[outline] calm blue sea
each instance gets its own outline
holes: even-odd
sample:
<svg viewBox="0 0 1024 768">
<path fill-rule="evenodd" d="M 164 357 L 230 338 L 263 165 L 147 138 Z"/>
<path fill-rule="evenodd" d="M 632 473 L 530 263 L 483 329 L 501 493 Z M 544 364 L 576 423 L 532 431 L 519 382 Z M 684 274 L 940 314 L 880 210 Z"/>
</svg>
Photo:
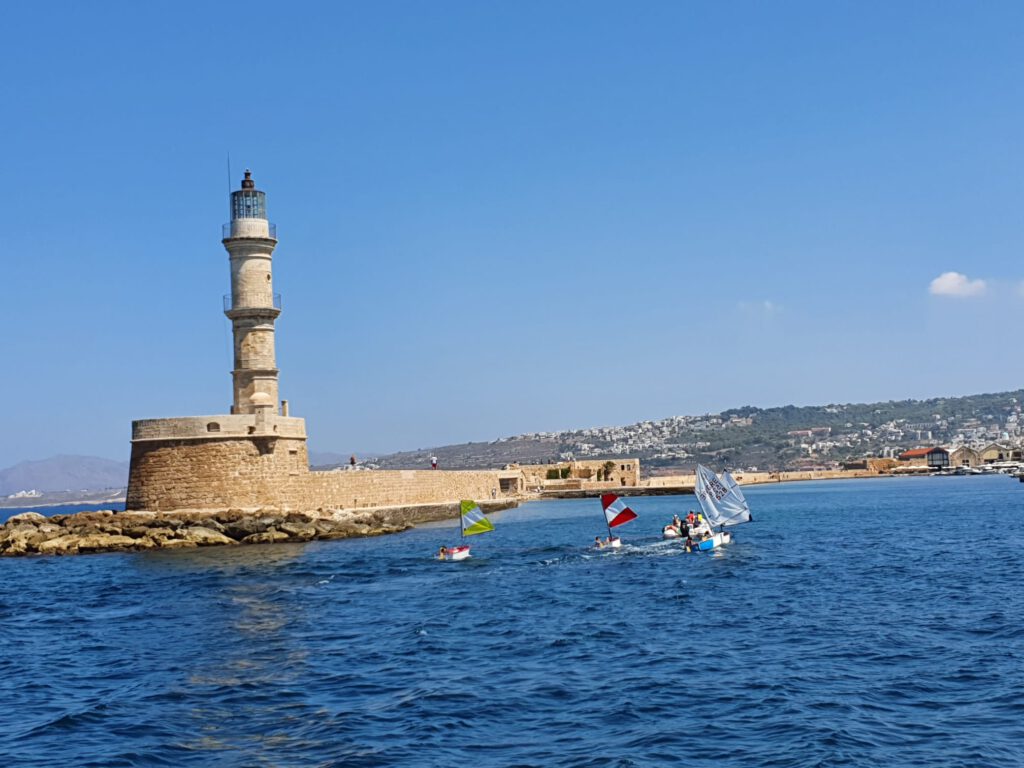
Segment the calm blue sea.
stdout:
<svg viewBox="0 0 1024 768">
<path fill-rule="evenodd" d="M 694 507 L 693 496 L 630 499 L 641 518 L 622 529 L 626 548 L 598 553 L 586 547 L 604 527 L 597 500 L 534 503 L 493 516 L 497 531 L 473 539 L 474 560 L 443 564 L 430 559 L 439 544 L 458 541 L 455 524 L 431 526 L 384 538 L 230 549 L 0 560 L 0 765 L 7 766 L 772 766 L 1022 766 L 1024 756 L 1024 484 L 1003 476 L 805 483 L 747 489 L 757 522 L 737 529 L 737 541 L 718 556 L 686 553 L 657 534 L 670 515 Z"/>
</svg>

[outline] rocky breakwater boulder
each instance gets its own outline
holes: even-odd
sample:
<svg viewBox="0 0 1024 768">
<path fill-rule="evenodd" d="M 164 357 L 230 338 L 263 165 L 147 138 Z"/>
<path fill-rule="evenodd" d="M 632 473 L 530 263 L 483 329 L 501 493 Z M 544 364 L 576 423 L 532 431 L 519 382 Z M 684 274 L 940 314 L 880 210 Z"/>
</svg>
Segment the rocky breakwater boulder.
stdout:
<svg viewBox="0 0 1024 768">
<path fill-rule="evenodd" d="M 292 542 L 380 535 L 400 531 L 410 527 L 410 523 L 390 521 L 388 515 L 379 511 L 320 510 L 313 512 L 293 512 L 270 509 L 244 510 L 182 511 L 172 513 L 96 511 L 49 517 L 32 512 L 15 515 L 0 527 L 0 556 L 58 555 L 120 551 L 131 551 Z"/>
</svg>

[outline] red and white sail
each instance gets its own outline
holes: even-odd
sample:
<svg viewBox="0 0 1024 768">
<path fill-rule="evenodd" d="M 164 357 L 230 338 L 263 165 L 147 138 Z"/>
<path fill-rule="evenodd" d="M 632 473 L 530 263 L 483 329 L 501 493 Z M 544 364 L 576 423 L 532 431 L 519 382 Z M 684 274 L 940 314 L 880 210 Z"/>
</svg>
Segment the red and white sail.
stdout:
<svg viewBox="0 0 1024 768">
<path fill-rule="evenodd" d="M 619 497 L 613 494 L 604 494 L 601 499 L 608 526 L 610 528 L 618 526 L 637 518 L 637 514 L 630 509 Z"/>
</svg>

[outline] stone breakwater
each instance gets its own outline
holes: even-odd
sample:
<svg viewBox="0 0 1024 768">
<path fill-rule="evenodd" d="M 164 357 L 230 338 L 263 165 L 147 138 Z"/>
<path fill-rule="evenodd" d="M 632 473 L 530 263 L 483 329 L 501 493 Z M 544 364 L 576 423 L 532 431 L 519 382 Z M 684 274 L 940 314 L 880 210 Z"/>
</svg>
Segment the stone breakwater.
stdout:
<svg viewBox="0 0 1024 768">
<path fill-rule="evenodd" d="M 169 513 L 98 511 L 48 517 L 32 511 L 15 515 L 0 527 L 0 556 L 63 555 L 110 552 L 313 541 L 384 535 L 408 529 L 417 523 L 458 518 L 458 503 L 436 504 L 357 510 L 326 510 L 310 512 L 285 511 L 267 508 L 255 510 L 196 510 Z M 486 512 L 516 506 L 515 501 L 480 505 Z"/>
</svg>

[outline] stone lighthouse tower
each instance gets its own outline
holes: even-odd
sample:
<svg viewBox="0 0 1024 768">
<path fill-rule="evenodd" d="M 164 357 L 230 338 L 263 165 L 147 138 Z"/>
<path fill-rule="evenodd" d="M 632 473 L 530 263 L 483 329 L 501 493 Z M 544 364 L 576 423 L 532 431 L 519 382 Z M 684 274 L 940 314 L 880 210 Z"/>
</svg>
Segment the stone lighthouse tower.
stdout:
<svg viewBox="0 0 1024 768">
<path fill-rule="evenodd" d="M 240 189 L 231 193 L 230 207 L 231 220 L 224 228 L 223 244 L 230 257 L 231 293 L 224 297 L 224 310 L 233 327 L 234 353 L 232 414 L 254 413 L 268 404 L 275 408 L 278 401 L 278 372 L 275 359 L 275 321 L 280 313 L 280 295 L 273 292 L 272 269 L 272 254 L 277 243 L 275 227 L 267 220 L 266 196 L 263 191 L 257 190 L 250 171 L 246 169 Z"/>
<path fill-rule="evenodd" d="M 275 322 L 281 311 L 279 297 L 273 290 L 271 259 L 277 242 L 275 228 L 267 221 L 266 194 L 256 188 L 248 169 L 239 189 L 230 194 L 230 222 L 224 226 L 222 242 L 229 255 L 231 294 L 224 296 L 224 312 L 232 322 L 234 342 L 233 399 L 229 414 L 135 420 L 132 424 L 132 448 L 126 505 L 128 509 L 163 510 L 269 506 L 285 508 L 304 503 L 303 482 L 309 475 L 304 419 L 289 416 L 283 403 L 278 411 L 278 372 L 275 356 Z"/>
</svg>

